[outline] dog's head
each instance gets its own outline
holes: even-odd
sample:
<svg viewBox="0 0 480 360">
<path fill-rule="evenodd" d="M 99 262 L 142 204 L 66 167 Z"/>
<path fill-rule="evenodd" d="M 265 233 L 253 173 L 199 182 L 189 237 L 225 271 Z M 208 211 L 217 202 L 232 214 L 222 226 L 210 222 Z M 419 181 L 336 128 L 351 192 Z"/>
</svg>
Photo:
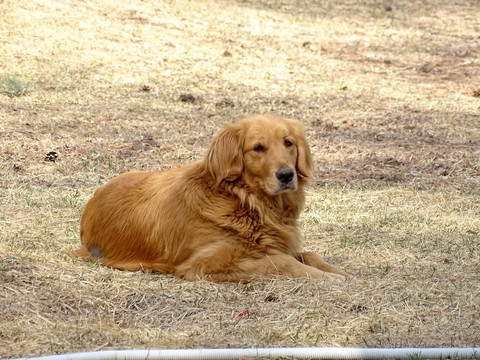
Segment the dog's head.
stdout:
<svg viewBox="0 0 480 360">
<path fill-rule="evenodd" d="M 250 117 L 229 125 L 216 135 L 211 144 L 205 161 L 208 172 L 215 178 L 217 185 L 223 181 L 234 181 L 241 177 L 249 185 L 253 188 L 259 188 L 269 195 L 275 195 L 283 192 L 296 190 L 300 181 L 311 176 L 313 171 L 313 164 L 311 155 L 301 124 L 294 120 L 280 118 L 270 115 Z"/>
</svg>

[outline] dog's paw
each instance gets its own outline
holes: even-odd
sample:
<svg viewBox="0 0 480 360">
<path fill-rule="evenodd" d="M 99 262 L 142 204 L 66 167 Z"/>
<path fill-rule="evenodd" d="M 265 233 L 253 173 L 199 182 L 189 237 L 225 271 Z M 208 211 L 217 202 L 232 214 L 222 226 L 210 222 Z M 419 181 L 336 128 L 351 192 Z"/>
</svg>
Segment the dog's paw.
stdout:
<svg viewBox="0 0 480 360">
<path fill-rule="evenodd" d="M 336 281 L 340 282 L 344 282 L 348 280 L 350 280 L 351 277 L 348 275 L 345 276 L 340 274 L 335 273 L 325 272 L 325 278 Z"/>
</svg>

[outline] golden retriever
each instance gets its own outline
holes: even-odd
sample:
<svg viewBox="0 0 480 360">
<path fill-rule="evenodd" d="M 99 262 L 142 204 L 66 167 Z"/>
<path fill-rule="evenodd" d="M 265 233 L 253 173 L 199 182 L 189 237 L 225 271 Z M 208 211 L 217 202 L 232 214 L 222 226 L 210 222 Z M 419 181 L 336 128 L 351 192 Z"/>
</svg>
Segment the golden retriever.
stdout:
<svg viewBox="0 0 480 360">
<path fill-rule="evenodd" d="M 215 136 L 203 160 L 185 166 L 163 171 L 134 171 L 118 176 L 98 189 L 88 202 L 83 213 L 80 226 L 81 246 L 74 255 L 85 260 L 97 260 L 106 266 L 129 271 L 150 271 L 177 276 L 191 281 L 201 279 L 217 282 L 246 282 L 257 276 L 285 275 L 290 277 L 329 278 L 346 279 L 348 274 L 325 262 L 313 252 L 300 252 L 300 235 L 297 225 L 297 220 L 304 204 L 304 188 L 313 171 L 312 157 L 301 126 L 298 121 L 267 115 L 250 117 L 228 125 Z"/>
</svg>

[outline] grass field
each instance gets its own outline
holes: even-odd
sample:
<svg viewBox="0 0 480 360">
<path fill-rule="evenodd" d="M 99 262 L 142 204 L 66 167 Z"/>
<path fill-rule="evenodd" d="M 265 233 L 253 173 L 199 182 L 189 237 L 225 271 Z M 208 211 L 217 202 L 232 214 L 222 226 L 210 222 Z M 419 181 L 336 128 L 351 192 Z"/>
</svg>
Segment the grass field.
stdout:
<svg viewBox="0 0 480 360">
<path fill-rule="evenodd" d="M 0 0 L 0 358 L 110 349 L 303 346 L 414 347 L 472 346 L 480 344 L 480 7 L 479 1 L 420 0 L 414 1 L 200 0 L 196 1 L 150 0 Z M 347 283 L 279 278 L 243 284 L 190 283 L 167 276 L 121 272 L 71 259 L 66 253 L 79 245 L 79 218 L 86 202 L 99 185 L 129 169 L 162 169 L 201 158 L 212 136 L 222 125 L 249 114 L 269 112 L 298 119 L 304 124 L 316 164 L 316 176 L 308 192 L 308 202 L 301 220 L 305 246 L 355 276 Z M 249 310 L 249 316 L 235 316 Z"/>
</svg>

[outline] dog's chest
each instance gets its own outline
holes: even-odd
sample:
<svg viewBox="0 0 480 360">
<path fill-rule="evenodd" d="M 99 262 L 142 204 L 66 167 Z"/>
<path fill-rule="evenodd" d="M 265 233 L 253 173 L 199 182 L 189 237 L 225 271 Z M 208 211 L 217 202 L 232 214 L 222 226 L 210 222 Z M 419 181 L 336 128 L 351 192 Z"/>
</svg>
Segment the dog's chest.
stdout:
<svg viewBox="0 0 480 360">
<path fill-rule="evenodd" d="M 232 226 L 229 232 L 236 237 L 237 241 L 241 242 L 244 248 L 246 249 L 264 253 L 295 253 L 298 246 L 299 233 L 294 219 L 289 218 L 277 219 L 279 218 L 272 219 L 269 217 L 262 218 L 256 211 L 248 210 L 237 213 L 233 213 L 231 217 Z"/>
</svg>

